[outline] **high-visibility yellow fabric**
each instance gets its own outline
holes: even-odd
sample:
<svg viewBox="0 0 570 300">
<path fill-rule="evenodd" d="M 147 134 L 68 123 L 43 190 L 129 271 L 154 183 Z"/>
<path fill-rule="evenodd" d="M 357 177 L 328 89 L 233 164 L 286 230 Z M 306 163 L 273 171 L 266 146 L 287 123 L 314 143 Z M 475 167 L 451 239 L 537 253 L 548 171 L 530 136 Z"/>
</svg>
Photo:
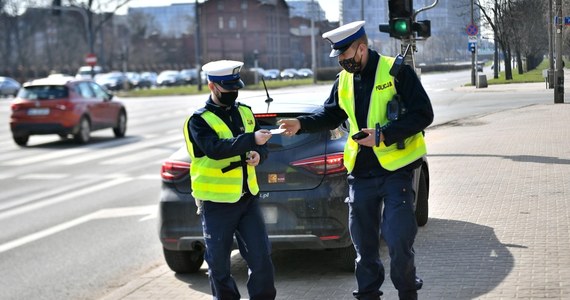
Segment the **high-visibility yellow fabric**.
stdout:
<svg viewBox="0 0 570 300">
<path fill-rule="evenodd" d="M 216 160 L 210 158 L 206 156 L 200 157 L 195 157 L 193 149 L 193 145 L 189 137 L 188 124 L 191 117 L 186 120 L 184 128 L 184 133 L 188 152 L 191 158 L 191 163 L 190 170 L 192 193 L 193 197 L 204 201 L 223 202 L 232 203 L 236 202 L 241 198 L 243 191 L 243 170 L 242 166 L 237 167 L 225 173 L 222 172 L 222 169 L 229 166 L 232 162 L 241 162 L 241 157 L 237 156 Z M 220 139 L 232 138 L 233 134 L 228 126 L 217 116 L 213 113 L 206 110 L 200 115 L 218 135 Z M 254 132 L 255 124 L 255 118 L 250 108 L 238 104 L 238 108 L 246 133 Z M 253 166 L 247 165 L 247 182 L 249 190 L 253 195 L 257 194 L 259 191 L 255 169 Z"/>
<path fill-rule="evenodd" d="M 382 127 L 388 123 L 386 112 L 387 104 L 397 92 L 395 88 L 394 80 L 389 71 L 394 61 L 394 57 L 389 57 L 381 56 L 376 70 L 375 81 L 370 100 L 367 121 L 367 128 L 375 128 L 378 122 Z M 387 147 L 382 141 L 378 147 L 374 146 L 373 150 L 383 168 L 393 171 L 405 166 L 415 161 L 427 153 L 426 148 L 422 132 L 420 132 L 404 140 L 405 145 L 405 149 L 397 149 L 397 142 Z M 353 78 L 353 74 L 343 70 L 340 74 L 338 88 L 339 104 L 342 109 L 347 113 L 350 126 L 350 136 L 359 131 L 358 124 L 356 120 Z M 359 144 L 349 138 L 345 144 L 344 155 L 344 164 L 349 173 L 353 170 L 359 148 Z"/>
</svg>

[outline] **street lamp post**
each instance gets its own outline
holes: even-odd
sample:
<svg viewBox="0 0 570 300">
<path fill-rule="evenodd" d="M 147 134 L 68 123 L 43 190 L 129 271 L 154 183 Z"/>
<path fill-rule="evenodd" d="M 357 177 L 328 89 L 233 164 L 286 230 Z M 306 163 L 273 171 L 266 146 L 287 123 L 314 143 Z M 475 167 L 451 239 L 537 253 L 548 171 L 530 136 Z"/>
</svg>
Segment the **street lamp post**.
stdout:
<svg viewBox="0 0 570 300">
<path fill-rule="evenodd" d="M 315 5 L 314 0 L 312 0 L 311 7 L 311 17 L 310 21 L 311 29 L 311 67 L 313 74 L 313 83 L 317 83 L 317 71 L 316 54 L 315 33 L 314 19 L 315 15 Z"/>
<path fill-rule="evenodd" d="M 258 62 L 259 51 L 256 48 L 253 52 L 254 58 L 254 84 L 257 85 L 259 81 L 259 77 Z"/>
<path fill-rule="evenodd" d="M 196 64 L 195 62 L 197 73 L 198 91 L 202 91 L 202 87 L 201 66 L 201 58 L 200 27 L 200 16 L 199 5 L 198 0 L 195 0 L 195 26 L 196 30 L 195 35 L 195 43 L 196 47 L 195 52 L 195 56 Z"/>
<path fill-rule="evenodd" d="M 555 42 L 556 60 L 555 64 L 556 64 L 555 76 L 554 85 L 554 103 L 564 103 L 564 73 L 562 63 L 562 31 L 563 27 L 562 8 L 562 0 L 556 0 L 556 12 L 557 20 L 555 25 L 556 31 Z"/>
</svg>

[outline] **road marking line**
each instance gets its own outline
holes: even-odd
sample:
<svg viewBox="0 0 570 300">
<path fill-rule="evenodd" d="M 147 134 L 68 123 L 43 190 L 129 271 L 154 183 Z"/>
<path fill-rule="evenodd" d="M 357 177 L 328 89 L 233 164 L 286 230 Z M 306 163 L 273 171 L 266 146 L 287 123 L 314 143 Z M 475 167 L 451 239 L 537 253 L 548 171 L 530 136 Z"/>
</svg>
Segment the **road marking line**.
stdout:
<svg viewBox="0 0 570 300">
<path fill-rule="evenodd" d="M 157 212 L 157 205 L 149 205 L 147 206 L 127 207 L 103 209 L 95 212 L 72 220 L 20 238 L 0 245 L 0 253 L 7 251 L 54 234 L 92 220 L 133 216 L 140 215 L 146 215 L 141 219 L 148 219 L 156 216 Z"/>
<path fill-rule="evenodd" d="M 163 149 L 147 149 L 149 150 L 139 152 L 134 155 L 127 155 L 108 160 L 103 161 L 98 164 L 105 165 L 120 165 L 132 163 L 139 160 L 146 160 L 146 159 L 154 156 L 158 156 L 159 154 L 163 156 L 167 156 L 171 154 L 170 150 L 166 151 Z"/>
<path fill-rule="evenodd" d="M 16 199 L 14 200 L 0 203 L 0 211 L 5 210 L 9 208 L 15 207 L 30 202 L 35 201 L 39 199 L 52 197 L 60 195 L 70 191 L 76 190 L 82 186 L 88 186 L 94 184 L 99 180 L 91 180 L 80 182 L 75 182 L 62 186 L 58 188 L 51 189 L 42 193 L 32 193 L 27 196 L 21 197 L 21 190 L 16 190 L 2 194 L 2 198 L 7 199 Z"/>
<path fill-rule="evenodd" d="M 55 204 L 65 201 L 87 194 L 100 190 L 102 190 L 113 186 L 122 184 L 132 180 L 132 178 L 119 178 L 112 180 L 71 192 L 67 194 L 50 198 L 11 210 L 1 213 L 0 214 L 0 220 L 4 219 L 20 214 Z"/>
<path fill-rule="evenodd" d="M 71 174 L 53 173 L 35 173 L 33 174 L 29 174 L 18 176 L 17 179 L 22 180 L 32 180 L 36 179 L 43 180 L 47 180 L 62 179 L 67 177 Z"/>
<path fill-rule="evenodd" d="M 14 178 L 14 175 L 12 174 L 5 174 L 7 173 L 1 174 L 0 172 L 0 180 L 11 178 Z"/>
<path fill-rule="evenodd" d="M 161 178 L 160 173 L 159 175 L 157 171 L 157 174 L 151 174 L 141 175 L 135 178 L 135 179 L 146 180 L 161 180 Z"/>
<path fill-rule="evenodd" d="M 45 162 L 64 157 L 68 157 L 90 151 L 96 149 L 104 149 L 108 147 L 112 147 L 118 145 L 124 144 L 126 140 L 133 139 L 134 141 L 134 137 L 127 137 L 129 138 L 117 139 L 112 141 L 99 144 L 94 144 L 85 146 L 80 148 L 59 150 L 55 152 L 51 152 L 37 155 L 30 156 L 19 159 L 14 159 L 10 161 L 0 163 L 1 165 L 12 166 L 18 166 L 41 162 Z"/>
<path fill-rule="evenodd" d="M 105 149 L 98 152 L 94 152 L 84 155 L 67 159 L 64 159 L 56 162 L 56 164 L 61 165 L 69 165 L 83 163 L 89 161 L 106 157 L 113 156 L 126 153 L 131 152 L 150 147 L 160 145 L 160 146 L 167 145 L 171 144 L 173 142 L 183 140 L 183 137 L 179 136 L 168 136 L 161 139 L 146 141 L 122 147 L 118 149 Z M 134 156 L 138 155 L 135 152 L 133 155 Z"/>
</svg>

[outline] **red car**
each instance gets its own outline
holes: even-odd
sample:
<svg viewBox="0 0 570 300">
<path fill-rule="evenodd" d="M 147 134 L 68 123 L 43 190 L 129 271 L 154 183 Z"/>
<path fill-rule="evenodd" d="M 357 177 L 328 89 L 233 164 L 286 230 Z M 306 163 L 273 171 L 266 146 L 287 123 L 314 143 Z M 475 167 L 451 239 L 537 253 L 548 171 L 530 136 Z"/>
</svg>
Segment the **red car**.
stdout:
<svg viewBox="0 0 570 300">
<path fill-rule="evenodd" d="M 11 108 L 12 112 L 10 120 L 10 126 L 15 143 L 23 147 L 27 144 L 30 135 L 56 134 L 65 139 L 71 134 L 75 141 L 82 144 L 89 142 L 91 131 L 108 128 L 112 128 L 115 136 L 119 138 L 124 136 L 126 131 L 127 117 L 126 110 L 123 104 L 113 100 L 113 95 L 90 79 L 76 79 L 72 77 L 59 76 L 34 80 L 23 84 L 16 98 L 12 101 Z"/>
</svg>

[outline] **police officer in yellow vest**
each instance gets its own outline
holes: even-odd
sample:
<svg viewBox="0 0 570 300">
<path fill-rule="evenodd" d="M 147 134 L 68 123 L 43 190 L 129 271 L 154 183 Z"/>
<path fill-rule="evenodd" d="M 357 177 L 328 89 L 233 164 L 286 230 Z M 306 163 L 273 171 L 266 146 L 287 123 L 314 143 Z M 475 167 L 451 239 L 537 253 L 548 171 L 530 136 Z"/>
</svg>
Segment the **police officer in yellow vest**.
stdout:
<svg viewBox="0 0 570 300">
<path fill-rule="evenodd" d="M 412 188 L 413 170 L 421 164 L 421 157 L 427 153 L 422 132 L 433 120 L 433 111 L 429 98 L 412 68 L 404 65 L 395 78 L 388 74 L 395 58 L 380 55 L 369 47 L 363 21 L 356 21 L 323 34 L 323 38 L 329 41 L 332 47 L 330 57 L 337 57 L 342 68 L 321 111 L 315 114 L 294 119 L 282 120 L 280 127 L 286 129 L 285 135 L 335 128 L 347 120 L 350 125 L 350 136 L 362 130 L 361 137 L 356 139 L 349 138 L 345 146 L 344 163 L 349 173 L 349 228 L 356 251 L 355 274 L 358 289 L 352 293 L 356 299 L 379 299 L 382 294 L 380 288 L 385 278 L 384 268 L 379 256 L 379 237 L 380 230 L 390 252 L 390 277 L 399 294 L 400 299 L 417 299 L 417 292 L 423 283 L 416 275 L 413 246 L 417 228 L 413 207 L 414 195 Z M 401 102 L 407 113 L 390 122 L 387 116 L 387 104 L 398 93 L 401 97 Z M 381 213 L 382 203 L 385 209 Z"/>
<path fill-rule="evenodd" d="M 274 285 L 274 268 L 270 256 L 271 250 L 263 218 L 258 201 L 259 188 L 257 182 L 255 167 L 266 159 L 268 152 L 265 145 L 271 134 L 268 130 L 260 129 L 249 107 L 236 102 L 238 91 L 244 84 L 240 77 L 240 72 L 243 62 L 222 60 L 208 63 L 202 67 L 207 74 L 210 96 L 204 108 L 198 110 L 185 122 L 184 131 L 187 148 L 192 161 L 190 170 L 192 193 L 199 206 L 206 248 L 205 257 L 209 270 L 209 276 L 213 299 L 240 299 L 240 294 L 236 284 L 230 273 L 230 254 L 235 236 L 240 253 L 247 263 L 249 270 L 249 278 L 247 286 L 250 299 L 275 299 L 276 293 Z"/>
</svg>

